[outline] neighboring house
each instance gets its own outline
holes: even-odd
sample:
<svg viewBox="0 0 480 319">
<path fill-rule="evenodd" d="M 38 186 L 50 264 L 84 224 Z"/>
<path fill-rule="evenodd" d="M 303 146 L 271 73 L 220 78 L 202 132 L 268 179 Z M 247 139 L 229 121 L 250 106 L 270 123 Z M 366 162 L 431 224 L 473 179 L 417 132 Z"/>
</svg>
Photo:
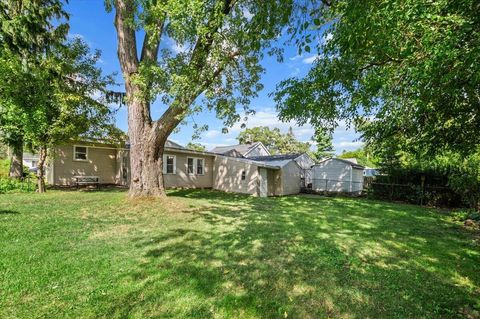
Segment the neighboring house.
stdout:
<svg viewBox="0 0 480 319">
<path fill-rule="evenodd" d="M 294 194 L 299 193 L 304 171 L 303 166 L 307 166 L 311 159 L 301 154 L 280 157 L 276 156 L 267 156 L 255 159 L 242 157 L 221 155 L 211 152 L 204 152 L 186 149 L 182 146 L 170 141 L 166 142 L 163 158 L 163 175 L 166 188 L 211 188 L 229 192 L 243 193 L 261 196 L 272 196 Z M 56 147 L 53 151 L 53 155 L 48 161 L 47 179 L 50 185 L 69 186 L 75 185 L 77 176 L 97 176 L 100 184 L 128 185 L 130 180 L 129 163 L 129 148 L 95 141 L 89 142 L 82 142 L 78 141 Z M 263 145 L 255 143 L 254 149 L 244 153 L 263 153 Z"/>
<path fill-rule="evenodd" d="M 256 156 L 267 156 L 271 154 L 266 147 L 260 142 L 257 142 L 249 144 L 242 144 L 227 146 L 216 147 L 210 151 L 213 153 L 231 157 L 243 157 L 248 158 Z"/>
<path fill-rule="evenodd" d="M 375 168 L 367 167 L 365 167 L 363 173 L 364 177 L 373 177 L 379 175 L 379 171 Z"/>
<path fill-rule="evenodd" d="M 337 158 L 330 158 L 317 163 L 312 168 L 312 178 L 313 176 L 312 189 L 315 191 L 339 192 L 350 193 L 361 193 L 363 186 L 363 173 L 364 167 L 355 163 L 356 161 Z"/>
<path fill-rule="evenodd" d="M 37 154 L 27 153 L 23 153 L 23 165 L 29 168 L 30 171 L 36 171 L 38 162 L 39 161 L 39 157 Z"/>
</svg>

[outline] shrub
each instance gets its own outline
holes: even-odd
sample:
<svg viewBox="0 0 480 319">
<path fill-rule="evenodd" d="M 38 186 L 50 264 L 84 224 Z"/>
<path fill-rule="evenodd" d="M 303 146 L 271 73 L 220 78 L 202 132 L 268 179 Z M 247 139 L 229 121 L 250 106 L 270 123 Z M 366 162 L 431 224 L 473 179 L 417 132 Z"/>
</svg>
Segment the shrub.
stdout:
<svg viewBox="0 0 480 319">
<path fill-rule="evenodd" d="M 14 179 L 7 177 L 0 177 L 0 194 L 3 193 L 26 192 L 33 192 L 36 190 L 36 186 L 35 179 L 28 177 L 21 180 Z"/>
</svg>

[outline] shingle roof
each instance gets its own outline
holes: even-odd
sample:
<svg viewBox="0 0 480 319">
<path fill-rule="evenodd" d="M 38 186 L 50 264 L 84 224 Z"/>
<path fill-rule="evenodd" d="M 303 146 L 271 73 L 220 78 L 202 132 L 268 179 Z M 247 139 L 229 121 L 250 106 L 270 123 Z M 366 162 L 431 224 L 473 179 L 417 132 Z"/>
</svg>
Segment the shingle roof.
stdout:
<svg viewBox="0 0 480 319">
<path fill-rule="evenodd" d="M 302 155 L 303 154 L 279 154 L 279 155 L 259 156 L 254 156 L 248 157 L 251 159 L 257 161 L 275 161 L 290 160 L 295 159 Z"/>
<path fill-rule="evenodd" d="M 224 154 L 230 151 L 234 150 L 238 152 L 243 155 L 247 153 L 248 151 L 257 146 L 261 142 L 255 142 L 257 143 L 247 144 L 240 144 L 236 145 L 224 146 L 215 147 L 215 148 L 211 150 L 211 152 L 219 154 Z"/>
<path fill-rule="evenodd" d="M 170 140 L 167 140 L 165 144 L 165 147 L 181 149 L 186 149 L 186 148 L 177 143 L 174 142 Z"/>
</svg>

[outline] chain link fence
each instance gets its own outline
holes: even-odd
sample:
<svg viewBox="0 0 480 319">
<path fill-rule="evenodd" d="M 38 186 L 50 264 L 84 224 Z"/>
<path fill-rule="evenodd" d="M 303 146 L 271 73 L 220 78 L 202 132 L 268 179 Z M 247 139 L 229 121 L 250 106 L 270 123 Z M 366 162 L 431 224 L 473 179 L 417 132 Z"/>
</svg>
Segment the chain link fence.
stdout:
<svg viewBox="0 0 480 319">
<path fill-rule="evenodd" d="M 317 193 L 333 193 L 354 194 L 358 195 L 362 193 L 363 189 L 363 181 L 340 180 L 334 179 L 319 179 L 313 178 L 308 181 L 305 186 L 304 191 L 308 192 Z"/>
</svg>

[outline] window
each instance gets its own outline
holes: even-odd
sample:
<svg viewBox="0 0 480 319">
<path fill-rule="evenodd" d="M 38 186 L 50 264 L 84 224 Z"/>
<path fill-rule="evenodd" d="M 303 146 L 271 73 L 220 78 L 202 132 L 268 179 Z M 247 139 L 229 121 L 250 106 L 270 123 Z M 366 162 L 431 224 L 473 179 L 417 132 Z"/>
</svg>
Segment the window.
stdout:
<svg viewBox="0 0 480 319">
<path fill-rule="evenodd" d="M 246 180 L 246 173 L 244 169 L 241 173 L 241 179 L 242 181 Z"/>
<path fill-rule="evenodd" d="M 199 158 L 197 160 L 197 175 L 203 175 L 204 173 L 204 160 Z"/>
<path fill-rule="evenodd" d="M 32 168 L 36 168 L 37 166 L 37 161 L 33 160 L 31 162 L 31 166 Z"/>
<path fill-rule="evenodd" d="M 79 161 L 87 161 L 87 147 L 83 146 L 74 146 L 74 160 Z"/>
<path fill-rule="evenodd" d="M 175 174 L 175 156 L 166 155 L 166 160 L 165 162 L 166 168 L 165 172 L 168 174 Z"/>
<path fill-rule="evenodd" d="M 187 158 L 187 173 L 190 174 L 194 174 L 194 158 Z"/>
</svg>

